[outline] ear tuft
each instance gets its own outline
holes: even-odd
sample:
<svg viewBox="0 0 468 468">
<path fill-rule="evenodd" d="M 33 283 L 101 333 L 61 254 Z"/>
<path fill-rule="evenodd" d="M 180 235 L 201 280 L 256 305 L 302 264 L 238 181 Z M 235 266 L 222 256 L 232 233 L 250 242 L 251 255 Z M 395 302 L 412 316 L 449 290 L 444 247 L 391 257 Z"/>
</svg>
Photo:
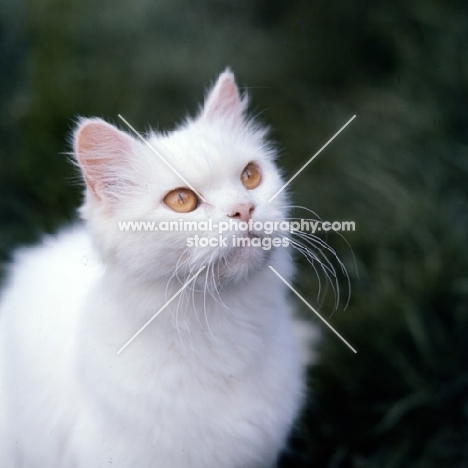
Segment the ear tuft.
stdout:
<svg viewBox="0 0 468 468">
<path fill-rule="evenodd" d="M 101 201 L 107 198 L 112 198 L 114 188 L 120 185 L 122 180 L 126 178 L 125 169 L 132 155 L 134 141 L 132 137 L 101 119 L 83 119 L 74 133 L 74 149 L 77 162 L 82 170 L 85 181 L 92 194 Z"/>
<path fill-rule="evenodd" d="M 243 122 L 243 115 L 246 110 L 248 103 L 248 99 L 246 95 L 241 97 L 235 81 L 234 75 L 228 67 L 224 72 L 220 74 L 217 81 L 208 94 L 202 112 L 202 117 L 212 121 L 221 118 L 233 120 L 238 123 Z"/>
</svg>

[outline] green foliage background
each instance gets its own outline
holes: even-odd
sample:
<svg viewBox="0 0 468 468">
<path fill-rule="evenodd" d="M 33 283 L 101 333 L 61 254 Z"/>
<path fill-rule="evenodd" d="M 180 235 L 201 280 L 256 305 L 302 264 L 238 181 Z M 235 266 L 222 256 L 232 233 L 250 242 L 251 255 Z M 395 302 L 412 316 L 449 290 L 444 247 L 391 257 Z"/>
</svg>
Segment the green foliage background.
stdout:
<svg viewBox="0 0 468 468">
<path fill-rule="evenodd" d="M 337 235 L 327 239 L 349 269 L 353 289 L 348 309 L 344 310 L 345 297 L 335 313 L 331 296 L 322 300 L 322 312 L 359 351 L 356 356 L 325 329 L 317 350 L 318 361 L 309 371 L 310 392 L 307 407 L 279 466 L 284 467 L 468 467 L 468 315 L 465 301 L 468 293 L 467 210 L 467 14 L 465 2 L 434 0 L 356 1 L 326 0 L 101 0 L 4 0 L 0 5 L 0 253 L 4 265 L 14 246 L 35 241 L 41 233 L 51 232 L 74 217 L 81 195 L 74 170 L 64 153 L 70 150 L 70 133 L 77 115 L 99 116 L 116 123 L 120 112 L 139 129 L 171 129 L 187 112 L 194 113 L 206 87 L 228 64 L 235 71 L 239 85 L 249 89 L 255 113 L 270 126 L 281 153 L 280 164 L 290 176 L 355 113 L 358 117 L 291 185 L 294 202 L 317 212 L 325 220 L 355 220 L 357 231 L 346 235 L 356 258 L 355 270 L 351 251 Z M 305 261 L 300 259 L 296 287 L 315 305 L 317 301 L 317 278 Z"/>
</svg>

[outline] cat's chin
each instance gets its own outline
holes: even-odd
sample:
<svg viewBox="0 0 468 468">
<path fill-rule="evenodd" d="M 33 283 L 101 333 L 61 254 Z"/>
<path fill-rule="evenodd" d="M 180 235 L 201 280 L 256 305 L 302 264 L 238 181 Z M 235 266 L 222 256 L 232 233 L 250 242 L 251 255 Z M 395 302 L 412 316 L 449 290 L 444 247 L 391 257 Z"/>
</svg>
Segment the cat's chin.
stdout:
<svg viewBox="0 0 468 468">
<path fill-rule="evenodd" d="M 248 280 L 259 271 L 266 267 L 272 255 L 272 250 L 265 250 L 259 247 L 234 247 L 223 253 L 223 256 L 213 261 L 209 266 L 214 273 L 214 280 L 218 282 L 219 286 L 225 287 L 241 283 Z"/>
</svg>

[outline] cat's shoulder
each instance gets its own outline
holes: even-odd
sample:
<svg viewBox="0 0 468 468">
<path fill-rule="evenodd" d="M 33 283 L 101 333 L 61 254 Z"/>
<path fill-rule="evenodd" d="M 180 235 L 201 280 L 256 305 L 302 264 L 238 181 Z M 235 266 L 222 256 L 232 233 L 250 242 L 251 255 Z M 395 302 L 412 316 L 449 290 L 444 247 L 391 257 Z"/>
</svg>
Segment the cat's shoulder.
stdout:
<svg viewBox="0 0 468 468">
<path fill-rule="evenodd" d="M 18 283 L 25 284 L 25 282 L 34 281 L 32 284 L 50 283 L 59 284 L 66 279 L 78 281 L 83 278 L 97 277 L 101 272 L 101 265 L 89 236 L 83 224 L 77 223 L 64 228 L 54 235 L 46 235 L 36 245 L 22 247 L 15 251 L 7 271 L 7 277 L 4 289 L 11 287 Z"/>
</svg>

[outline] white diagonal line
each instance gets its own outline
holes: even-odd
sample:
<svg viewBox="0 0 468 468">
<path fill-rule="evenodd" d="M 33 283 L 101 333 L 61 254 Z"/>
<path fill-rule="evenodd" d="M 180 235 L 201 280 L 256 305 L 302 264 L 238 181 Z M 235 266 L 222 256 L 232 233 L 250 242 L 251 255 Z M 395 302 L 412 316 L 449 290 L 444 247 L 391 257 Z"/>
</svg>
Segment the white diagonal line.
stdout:
<svg viewBox="0 0 468 468">
<path fill-rule="evenodd" d="M 139 334 L 159 315 L 178 295 L 193 281 L 194 281 L 199 274 L 207 266 L 202 266 L 195 275 L 194 275 L 165 303 L 165 305 L 158 310 L 151 319 L 148 320 L 132 337 L 116 354 L 120 354 Z"/>
<path fill-rule="evenodd" d="M 321 315 L 302 297 L 284 278 L 271 266 L 268 267 L 289 287 L 313 312 L 332 330 L 354 353 L 357 353 L 356 349 L 351 346 L 348 341 L 345 340 L 342 335 L 339 334 Z"/>
<path fill-rule="evenodd" d="M 356 115 L 354 115 L 339 131 L 335 133 L 335 135 L 328 140 L 326 144 L 321 147 L 290 179 L 267 201 L 270 202 L 290 184 L 319 154 L 348 126 L 356 117 Z"/>
<path fill-rule="evenodd" d="M 165 159 L 146 139 L 124 118 L 118 113 L 118 117 L 138 136 L 157 156 L 177 175 L 189 188 L 195 192 L 200 199 L 206 202 L 204 198 L 185 178 Z"/>
</svg>

